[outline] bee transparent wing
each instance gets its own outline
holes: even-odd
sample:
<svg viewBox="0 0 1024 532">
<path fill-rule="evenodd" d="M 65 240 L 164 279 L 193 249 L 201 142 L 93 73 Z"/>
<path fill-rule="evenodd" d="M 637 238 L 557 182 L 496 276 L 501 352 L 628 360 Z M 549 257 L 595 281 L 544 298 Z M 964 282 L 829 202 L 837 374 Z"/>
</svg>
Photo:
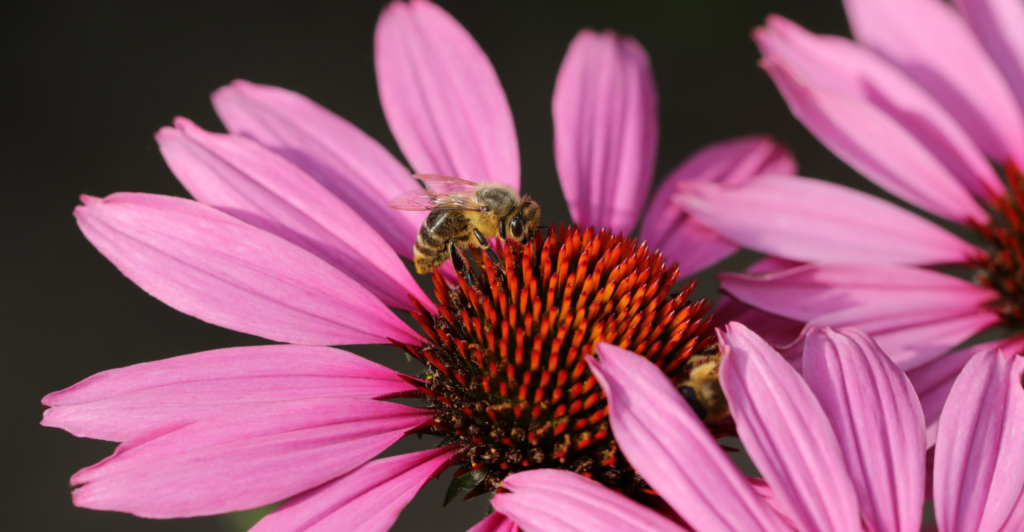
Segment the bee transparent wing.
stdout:
<svg viewBox="0 0 1024 532">
<path fill-rule="evenodd" d="M 403 193 L 388 201 L 388 206 L 395 209 L 411 211 L 430 210 L 434 207 L 434 202 L 436 194 L 424 189 L 415 189 Z"/>
<path fill-rule="evenodd" d="M 457 193 L 453 194 L 441 193 L 424 189 L 418 189 L 405 192 L 389 201 L 388 205 L 392 208 L 400 210 L 416 211 L 425 210 L 450 210 L 481 211 L 483 206 L 477 203 L 464 194 Z"/>
<path fill-rule="evenodd" d="M 468 193 L 476 188 L 478 184 L 473 182 L 453 177 L 433 174 L 415 174 L 413 177 L 420 180 L 431 190 L 435 192 L 446 194 Z"/>
</svg>

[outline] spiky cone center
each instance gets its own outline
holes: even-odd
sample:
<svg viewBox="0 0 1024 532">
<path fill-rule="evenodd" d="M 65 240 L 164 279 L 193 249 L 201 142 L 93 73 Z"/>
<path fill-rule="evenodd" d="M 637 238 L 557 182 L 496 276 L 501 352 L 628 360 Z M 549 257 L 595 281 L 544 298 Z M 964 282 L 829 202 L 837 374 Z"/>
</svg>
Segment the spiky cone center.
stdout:
<svg viewBox="0 0 1024 532">
<path fill-rule="evenodd" d="M 506 475 L 531 468 L 559 468 L 575 471 L 629 495 L 640 498 L 645 488 L 617 447 L 609 427 L 606 397 L 584 361 L 599 342 L 609 342 L 647 357 L 678 385 L 686 380 L 690 355 L 717 352 L 716 338 L 710 326 L 708 301 L 687 301 L 696 283 L 692 280 L 676 293 L 670 293 L 680 273 L 674 265 L 668 266 L 661 254 L 632 239 L 602 231 L 563 226 L 536 237 L 525 246 L 497 244 L 494 249 L 502 264 L 498 269 L 486 254 L 474 249 L 470 277 L 451 285 L 436 271 L 432 274 L 440 314 L 430 315 L 422 309 L 415 316 L 429 340 L 422 345 L 397 344 L 428 367 L 424 380 L 408 378 L 429 399 L 435 411 L 430 430 L 461 446 L 457 476 L 470 473 L 479 481 L 466 498 L 495 490 Z"/>
<path fill-rule="evenodd" d="M 1024 191 L 1024 173 L 1010 162 L 1005 168 L 1006 181 L 1008 185 L 1007 193 L 993 201 L 990 222 L 986 225 L 971 223 L 973 227 L 987 243 L 987 249 L 972 259 L 972 265 L 975 269 L 974 279 L 979 284 L 992 288 L 1000 295 L 991 305 L 1001 315 L 1006 323 L 1015 326 L 1024 326 Z"/>
</svg>

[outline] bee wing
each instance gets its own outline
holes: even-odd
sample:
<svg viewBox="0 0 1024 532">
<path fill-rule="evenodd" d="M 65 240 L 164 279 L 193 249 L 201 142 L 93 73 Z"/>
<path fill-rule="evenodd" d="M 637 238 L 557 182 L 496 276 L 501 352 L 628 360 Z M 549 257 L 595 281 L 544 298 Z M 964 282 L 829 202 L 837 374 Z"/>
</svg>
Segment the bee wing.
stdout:
<svg viewBox="0 0 1024 532">
<path fill-rule="evenodd" d="M 433 174 L 415 174 L 414 177 L 420 180 L 431 190 L 440 193 L 448 194 L 467 193 L 475 189 L 478 184 L 473 182 L 453 177 Z"/>
<path fill-rule="evenodd" d="M 403 193 L 389 201 L 388 205 L 394 209 L 414 211 L 421 210 L 450 210 L 481 211 L 483 206 L 470 199 L 467 195 L 458 193 L 452 194 L 442 193 L 424 189 L 415 189 Z"/>
</svg>

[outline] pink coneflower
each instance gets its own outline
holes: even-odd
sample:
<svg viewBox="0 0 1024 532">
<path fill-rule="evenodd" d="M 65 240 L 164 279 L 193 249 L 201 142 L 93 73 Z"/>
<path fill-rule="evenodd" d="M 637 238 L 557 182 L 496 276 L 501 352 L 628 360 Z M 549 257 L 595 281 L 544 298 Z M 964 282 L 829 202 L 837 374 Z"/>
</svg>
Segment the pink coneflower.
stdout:
<svg viewBox="0 0 1024 532">
<path fill-rule="evenodd" d="M 986 328 L 1003 325 L 1016 329 L 1024 324 L 1024 195 L 1024 4 L 1016 0 L 961 0 L 954 7 L 937 0 L 850 0 L 845 3 L 856 42 L 842 37 L 816 35 L 775 14 L 753 36 L 764 56 L 763 64 L 798 119 L 838 156 L 878 186 L 916 208 L 961 225 L 982 244 L 980 248 L 910 210 L 865 193 L 827 182 L 789 175 L 770 176 L 743 187 L 696 185 L 675 199 L 696 218 L 737 243 L 774 256 L 810 264 L 759 275 L 723 275 L 723 289 L 746 304 L 814 326 L 856 326 L 870 333 L 909 376 L 921 395 L 931 432 L 956 374 L 976 351 L 997 347 L 1019 353 L 1024 346 L 1024 336 L 1012 333 L 985 345 L 941 356 Z M 935 268 L 949 264 L 972 271 L 973 283 Z"/>
<path fill-rule="evenodd" d="M 557 226 L 525 246 L 495 246 L 505 272 L 477 253 L 476 270 L 451 284 L 434 272 L 435 303 L 419 289 L 398 254 L 410 257 L 422 214 L 387 209 L 387 200 L 418 185 L 407 169 L 375 141 L 342 119 L 293 91 L 239 81 L 214 93 L 214 106 L 231 134 L 208 133 L 184 118 L 156 136 L 169 167 L 196 200 L 124 192 L 101 198 L 86 197 L 74 213 L 85 236 L 130 279 L 156 298 L 204 321 L 287 344 L 221 349 L 103 372 L 45 398 L 44 423 L 80 436 L 123 442 L 111 457 L 73 476 L 75 505 L 159 518 L 216 514 L 287 501 L 258 524 L 255 530 L 386 530 L 423 484 L 450 466 L 473 496 L 491 491 L 511 472 L 544 467 L 566 468 L 642 498 L 644 491 L 609 433 L 606 401 L 583 359 L 603 340 L 644 354 L 676 383 L 685 378 L 690 354 L 715 349 L 705 303 L 686 300 L 693 283 L 673 294 L 674 281 L 713 263 L 737 249 L 675 207 L 656 199 L 643 221 L 642 237 L 672 251 L 667 258 L 653 248 L 624 236 L 638 223 L 652 177 L 657 136 L 656 92 L 645 51 L 631 38 L 585 30 L 571 43 L 557 81 L 553 105 L 559 176 L 575 221 L 590 228 Z M 414 170 L 519 186 L 518 147 L 508 103 L 492 65 L 467 31 L 442 9 L 423 0 L 392 3 L 381 15 L 375 40 L 378 82 L 386 118 Z M 763 171 L 795 172 L 787 151 L 766 138 L 750 137 L 708 147 L 680 166 L 662 187 L 695 181 L 747 182 Z M 403 375 L 331 346 L 391 342 L 425 364 L 423 377 Z M 373 457 L 411 432 L 443 435 L 445 446 L 373 461 Z M 515 525 L 496 513 L 475 530 L 508 530 Z M 389 307 L 411 311 L 424 335 L 406 325 Z M 396 397 L 426 398 L 425 409 L 380 400 Z"/>
<path fill-rule="evenodd" d="M 647 360 L 607 343 L 597 348 L 601 360 L 587 359 L 608 397 L 612 430 L 628 460 L 672 510 L 659 513 L 583 477 L 550 470 L 524 472 L 508 477 L 492 505 L 526 529 L 534 532 L 819 530 L 840 531 L 916 531 L 920 528 L 925 491 L 926 438 L 923 411 L 909 379 L 878 347 L 870 337 L 856 329 L 811 329 L 803 353 L 803 377 L 762 339 L 741 325 L 731 324 L 718 334 L 724 353 L 720 376 L 741 439 L 764 479 L 745 477 L 731 462 L 661 372 Z M 938 427 L 933 494 L 939 531 L 1010 531 L 1024 528 L 1024 461 L 1019 450 L 1024 443 L 1024 390 L 1021 386 L 1024 358 L 989 351 L 973 357 L 955 383 Z"/>
</svg>

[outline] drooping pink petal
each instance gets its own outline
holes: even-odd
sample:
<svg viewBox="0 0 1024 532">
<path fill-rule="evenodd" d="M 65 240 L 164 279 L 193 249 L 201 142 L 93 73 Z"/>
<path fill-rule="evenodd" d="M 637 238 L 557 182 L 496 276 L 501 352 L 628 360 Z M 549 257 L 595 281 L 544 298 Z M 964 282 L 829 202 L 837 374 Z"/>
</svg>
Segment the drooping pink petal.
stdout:
<svg viewBox="0 0 1024 532">
<path fill-rule="evenodd" d="M 650 246 L 663 253 L 667 262 L 676 262 L 682 277 L 691 276 L 716 264 L 740 250 L 739 246 L 723 238 L 720 234 L 689 215 L 675 204 L 669 208 L 676 213 L 679 223 L 663 236 L 667 239 L 660 247 Z"/>
<path fill-rule="evenodd" d="M 472 527 L 466 532 L 519 532 L 519 527 L 511 520 L 503 514 L 495 512 L 488 516 Z"/>
<path fill-rule="evenodd" d="M 881 350 L 869 336 L 856 329 L 826 329 L 812 329 L 806 336 L 803 360 L 803 376 L 830 421 L 843 451 L 842 456 L 858 496 L 860 511 L 870 530 L 918 532 L 920 528 L 924 498 L 925 460 L 925 422 L 918 398 L 909 379 Z"/>
<path fill-rule="evenodd" d="M 101 372 L 66 389 L 46 395 L 41 402 L 50 408 L 44 412 L 42 425 L 64 429 L 76 436 L 123 442 L 151 426 L 176 421 L 194 421 L 247 405 L 324 397 L 347 398 L 376 398 L 415 390 L 394 371 L 356 355 L 341 350 L 322 347 L 285 345 L 229 348 L 203 352 Z"/>
<path fill-rule="evenodd" d="M 808 322 L 807 327 L 855 327 L 871 334 L 890 358 L 904 371 L 909 371 L 930 363 L 942 356 L 953 347 L 959 345 L 981 331 L 1000 322 L 1000 316 L 989 309 L 943 307 L 939 305 L 932 307 L 929 299 L 911 299 L 862 306 L 827 314 Z"/>
<path fill-rule="evenodd" d="M 763 310 L 799 321 L 809 321 L 822 315 L 852 308 L 909 299 L 919 299 L 923 305 L 940 305 L 944 308 L 978 308 L 996 298 L 995 292 L 959 278 L 930 270 L 892 265 L 813 264 L 762 274 L 732 273 L 720 273 L 723 290 L 740 300 Z"/>
<path fill-rule="evenodd" d="M 1018 0 L 953 0 L 954 4 L 972 28 L 975 35 L 999 68 L 1010 86 L 1014 91 L 1023 112 L 1024 110 L 1024 5 Z"/>
<path fill-rule="evenodd" d="M 411 0 L 410 2 L 394 1 L 385 8 L 378 21 L 375 36 L 375 63 L 378 87 L 384 112 L 393 134 L 407 159 L 418 173 L 449 175 L 477 182 L 487 181 L 504 183 L 518 189 L 520 181 L 520 165 L 517 138 L 510 107 L 495 70 L 484 52 L 463 26 L 442 8 L 426 0 Z"/>
<path fill-rule="evenodd" d="M 84 205 L 75 208 L 75 215 L 86 238 L 124 274 L 150 294 L 179 311 L 220 326 L 281 342 L 327 345 L 387 343 L 389 337 L 404 342 L 417 342 L 417 335 L 374 296 L 355 281 L 312 254 L 280 238 L 205 205 L 181 198 L 137 193 L 117 193 L 102 199 L 83 196 Z"/>
<path fill-rule="evenodd" d="M 825 263 L 834 262 L 925 265 L 964 262 L 978 252 L 976 248 L 931 221 L 873 195 L 830 182 L 802 177 L 777 175 L 761 177 L 742 186 L 732 187 L 709 183 L 691 183 L 675 199 L 682 208 L 706 226 L 739 245 L 772 255 L 796 261 Z"/>
<path fill-rule="evenodd" d="M 682 532 L 686 529 L 651 509 L 636 502 L 594 481 L 572 472 L 553 469 L 535 469 L 507 476 L 502 485 L 508 492 L 497 493 L 491 502 L 495 509 L 512 519 L 523 529 L 532 532 L 620 532 L 624 531 L 647 532 Z"/>
<path fill-rule="evenodd" d="M 372 400 L 320 398 L 245 407 L 200 420 L 162 434 L 158 431 L 132 439 L 120 446 L 113 456 L 93 466 L 81 470 L 72 477 L 74 503 L 81 507 L 128 512 L 142 517 L 165 518 L 218 514 L 266 505 L 311 489 L 355 469 L 402 437 L 406 432 L 431 419 L 431 412 L 402 405 Z"/>
<path fill-rule="evenodd" d="M 609 30 L 600 33 L 584 28 L 571 42 L 559 70 L 552 101 L 555 141 L 555 158 L 561 185 L 574 222 L 583 226 L 591 225 L 625 233 L 630 233 L 640 217 L 652 181 L 658 141 L 657 94 L 649 59 L 642 45 L 631 37 L 621 36 Z"/>
<path fill-rule="evenodd" d="M 740 185 L 759 175 L 772 174 L 788 174 L 796 172 L 796 163 L 788 149 L 767 136 L 756 135 L 727 140 L 706 146 L 685 160 L 667 176 L 654 193 L 643 217 L 639 239 L 647 241 L 652 248 L 660 250 L 669 262 L 677 261 L 681 277 L 691 275 L 718 262 L 738 250 L 738 246 L 725 240 L 714 231 L 692 218 L 671 199 L 683 184 L 693 182 L 711 182 Z"/>
<path fill-rule="evenodd" d="M 760 336 L 768 343 L 778 348 L 791 342 L 799 336 L 804 327 L 804 323 L 792 320 L 761 311 L 756 308 L 741 302 L 727 295 L 721 295 L 713 311 L 713 317 L 715 325 L 723 325 L 729 322 L 734 321 L 742 323 Z"/>
<path fill-rule="evenodd" d="M 279 236 L 315 254 L 361 284 L 388 306 L 415 310 L 408 297 L 412 295 L 430 309 L 433 305 L 416 283 L 400 259 L 382 237 L 359 214 L 296 166 L 253 141 L 243 137 L 206 132 L 187 119 L 177 118 L 174 128 L 164 127 L 155 135 L 168 166 L 195 199 L 224 211 L 249 224 Z"/>
<path fill-rule="evenodd" d="M 746 477 L 734 466 L 672 383 L 657 366 L 645 358 L 611 344 L 603 343 L 596 348 L 600 358 L 588 357 L 587 362 L 608 398 L 611 427 L 617 443 L 632 466 L 657 493 L 691 526 L 698 530 L 783 530 L 783 524 L 753 491 Z"/>
<path fill-rule="evenodd" d="M 1024 336 L 1016 335 L 1008 338 L 1003 338 L 978 344 L 946 354 L 906 373 L 921 401 L 926 423 L 926 433 L 929 447 L 933 446 L 936 440 L 939 417 L 955 381 L 964 367 L 976 354 L 1001 349 L 1007 353 L 1024 353 Z"/>
<path fill-rule="evenodd" d="M 342 477 L 292 498 L 259 521 L 249 532 L 316 532 L 339 531 L 385 532 L 391 528 L 402 510 L 456 451 L 451 447 L 444 447 L 370 461 Z"/>
<path fill-rule="evenodd" d="M 801 333 L 804 327 L 803 323 L 765 312 L 723 294 L 719 298 L 712 314 L 715 326 L 723 326 L 729 322 L 735 321 L 743 324 L 777 349 L 794 341 Z M 756 274 L 787 270 L 801 265 L 800 263 L 769 256 L 758 260 L 745 270 L 747 274 Z M 799 349 L 794 351 L 791 356 L 785 352 L 780 352 L 793 364 L 799 365 L 802 357 L 802 344 Z"/>
<path fill-rule="evenodd" d="M 939 0 L 844 0 L 847 16 L 854 36 L 889 59 L 927 90 L 954 116 L 987 154 L 1001 162 L 1008 160 L 1024 161 L 1024 120 L 1010 87 L 963 20 L 951 6 Z"/>
<path fill-rule="evenodd" d="M 807 384 L 781 356 L 750 330 L 738 323 L 730 323 L 719 335 L 723 356 L 720 372 L 720 383 L 729 402 L 731 414 L 736 423 L 738 434 L 758 469 L 795 522 L 804 530 L 860 531 L 860 521 L 856 492 L 844 465 L 842 452 L 828 418 Z"/>
<path fill-rule="evenodd" d="M 314 178 L 368 222 L 400 254 L 411 259 L 416 232 L 426 216 L 423 212 L 398 211 L 387 206 L 388 201 L 403 192 L 420 187 L 405 167 L 381 145 L 358 128 L 304 96 L 282 88 L 237 80 L 214 92 L 211 98 L 217 113 L 229 132 L 251 138 L 286 158 Z"/>
<path fill-rule="evenodd" d="M 1024 485 L 1024 402 L 1022 375 L 1024 371 L 1024 358 L 1016 354 L 990 351 L 976 354 L 967 364 L 954 384 L 940 418 L 935 453 L 934 489 L 933 498 L 939 531 L 986 530 L 1014 530 L 1004 527 L 1022 493 Z"/>
<path fill-rule="evenodd" d="M 740 301 L 765 311 L 798 321 L 804 321 L 813 327 L 856 327 L 872 335 L 887 355 L 905 371 L 921 366 L 984 329 L 999 322 L 1000 317 L 986 305 L 997 298 L 995 292 L 958 278 L 929 270 L 888 265 L 838 265 L 807 265 L 784 271 L 759 275 L 725 273 L 720 275 L 722 289 Z"/>
<path fill-rule="evenodd" d="M 778 15 L 770 15 L 765 26 L 754 31 L 754 39 L 765 56 L 777 58 L 798 72 L 800 77 L 816 87 L 870 103 L 896 121 L 909 132 L 976 196 L 985 199 L 1001 194 L 1006 189 L 986 157 L 955 119 L 927 92 L 893 65 L 873 52 L 847 39 L 835 36 L 819 36 Z"/>
<path fill-rule="evenodd" d="M 761 61 L 795 116 L 830 150 L 865 177 L 892 194 L 920 208 L 955 221 L 986 221 L 987 215 L 958 180 L 926 147 L 890 116 L 870 103 L 808 84 L 793 68 L 779 58 L 770 56 Z"/>
</svg>

